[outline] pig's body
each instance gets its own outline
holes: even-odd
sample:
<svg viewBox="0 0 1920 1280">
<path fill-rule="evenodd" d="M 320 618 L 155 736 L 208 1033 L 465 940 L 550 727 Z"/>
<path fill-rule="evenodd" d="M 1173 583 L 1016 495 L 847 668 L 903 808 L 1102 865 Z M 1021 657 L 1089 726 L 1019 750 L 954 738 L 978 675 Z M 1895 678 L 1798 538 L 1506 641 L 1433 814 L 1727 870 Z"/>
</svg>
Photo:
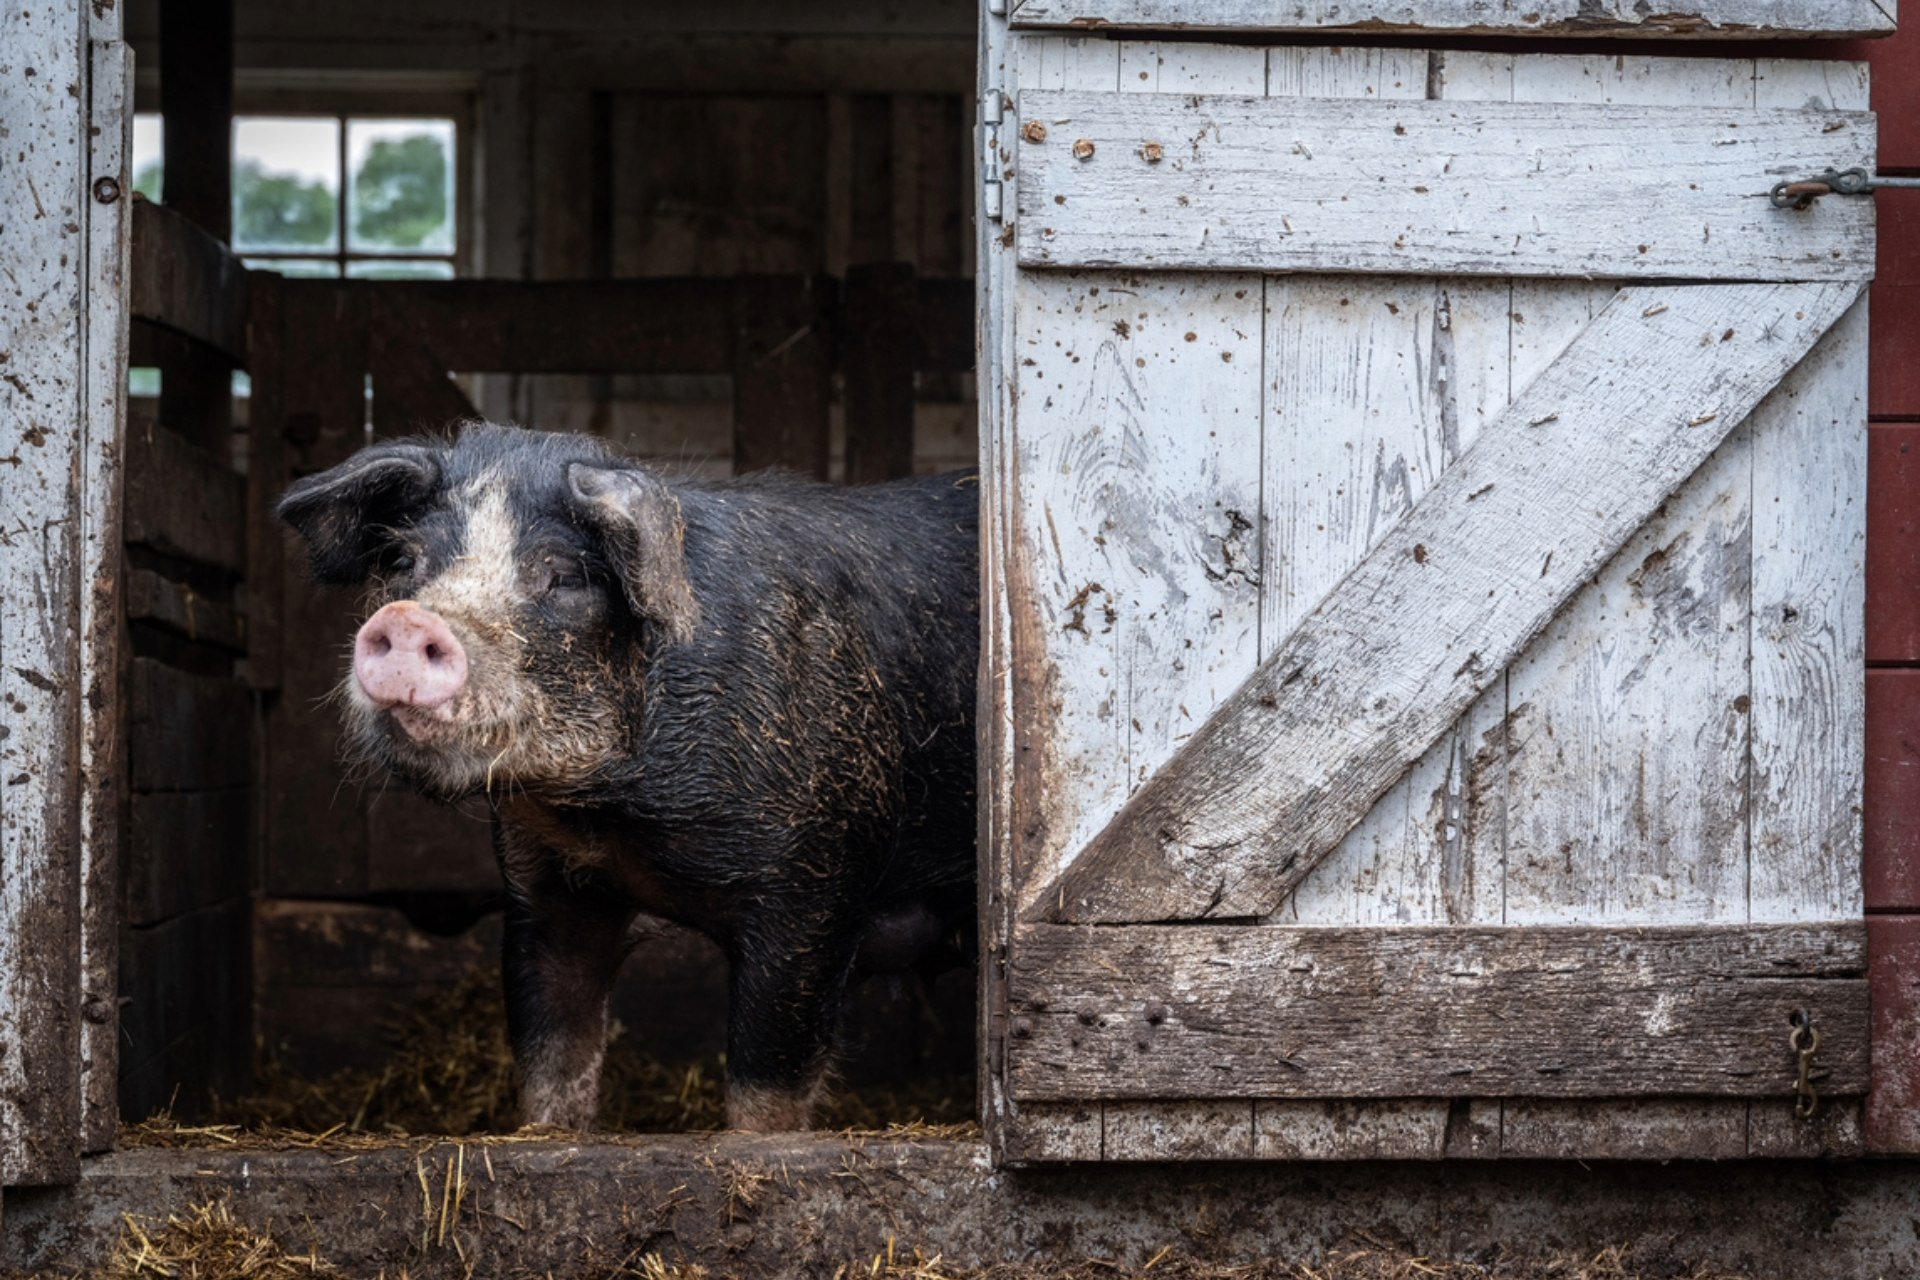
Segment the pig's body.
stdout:
<svg viewBox="0 0 1920 1280">
<path fill-rule="evenodd" d="M 510 902 L 505 961 L 510 1023 L 529 1122 L 588 1127 L 594 1118 L 608 994 L 637 912 L 678 920 L 713 936 L 730 956 L 729 1109 L 735 1124 L 761 1128 L 803 1127 L 828 1058 L 845 983 L 857 960 L 893 969 L 921 962 L 968 927 L 973 905 L 974 670 L 977 651 L 977 493 L 971 476 L 951 476 L 842 490 L 781 476 L 671 484 L 585 440 L 474 424 L 450 447 L 425 441 L 377 448 L 290 491 L 282 512 L 313 544 L 317 577 L 381 582 L 345 689 L 351 750 L 445 797 L 487 792 Z"/>
</svg>

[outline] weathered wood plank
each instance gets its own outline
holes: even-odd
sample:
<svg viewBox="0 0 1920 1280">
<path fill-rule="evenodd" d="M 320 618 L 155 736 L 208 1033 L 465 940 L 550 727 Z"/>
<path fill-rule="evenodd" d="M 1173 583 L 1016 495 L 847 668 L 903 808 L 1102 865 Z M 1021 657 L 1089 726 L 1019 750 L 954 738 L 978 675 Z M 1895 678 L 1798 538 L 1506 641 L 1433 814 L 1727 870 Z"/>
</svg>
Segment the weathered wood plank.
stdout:
<svg viewBox="0 0 1920 1280">
<path fill-rule="evenodd" d="M 1448 1153 L 1448 1119 L 1453 1104 L 1443 1100 L 1420 1099 L 1316 1100 L 1263 1099 L 1254 1101 L 1254 1158 L 1296 1160 L 1363 1159 L 1437 1159 Z"/>
<path fill-rule="evenodd" d="M 1746 725 L 1737 709 L 1746 693 L 1744 622 L 1751 457 L 1744 428 L 1722 445 L 1508 670 L 1507 718 L 1492 759 L 1506 824 L 1504 922 L 1696 921 L 1745 918 Z M 1511 56 L 1449 52 L 1441 90 L 1448 101 L 1498 100 L 1732 109 L 1753 106 L 1754 70 L 1752 59 L 1668 59 L 1591 56 Z M 1611 299 L 1616 281 L 1518 280 L 1512 290 L 1510 341 L 1513 386 L 1523 388 L 1550 366 Z"/>
<path fill-rule="evenodd" d="M 239 574 L 246 570 L 245 479 L 177 433 L 150 421 L 130 422 L 125 443 L 126 454 L 124 536 L 128 542 Z"/>
<path fill-rule="evenodd" d="M 5 513 L 0 529 L 0 1013 L 0 1186 L 69 1181 L 77 1175 L 82 1136 L 80 927 L 83 862 L 76 837 L 81 810 L 81 599 L 91 587 L 82 558 L 84 452 L 93 405 L 87 363 L 90 222 L 87 9 L 83 6 L 15 7 L 0 14 L 0 44 L 10 68 L 0 107 L 0 129 L 6 133 L 7 174 L 0 193 L 0 262 L 7 264 L 0 316 L 0 459 L 4 459 Z"/>
<path fill-rule="evenodd" d="M 1886 35 L 1893 30 L 1892 10 L 1867 0 L 1680 0 L 1656 10 L 1621 0 L 1549 0 L 1545 3 L 1485 3 L 1480 0 L 1369 0 L 1313 0 L 1308 4 L 1261 0 L 1021 0 L 1009 19 L 1015 28 L 1097 28 L 1229 31 L 1403 32 L 1580 37 L 1725 38 Z"/>
<path fill-rule="evenodd" d="M 984 770 L 979 817 L 983 859 L 981 882 L 981 1041 L 983 1048 L 982 1123 L 997 1159 L 1014 1163 L 1050 1145 L 1025 1124 L 1032 1111 L 1012 1108 L 1004 1083 L 1006 1058 L 1005 977 L 1024 852 L 1016 843 L 1014 817 L 1031 813 L 1035 797 L 1020 783 L 1019 744 L 1041 726 L 1034 700 L 1043 693 L 1033 669 L 1015 666 L 1018 652 L 1034 652 L 1046 639 L 1022 604 L 1034 594 L 1034 566 L 1021 549 L 1014 414 L 1019 363 L 1017 294 L 1020 280 L 1013 251 L 976 195 L 975 226 L 979 237 L 978 308 L 980 319 L 979 399 L 983 557 L 980 710 L 981 751 L 992 764 Z M 1059 37 L 1013 40 L 1003 24 L 986 22 L 981 45 L 982 85 L 1011 92 L 1019 82 L 1045 87 L 1117 88 L 1118 52 L 1112 42 Z M 1017 176 L 1005 141 L 981 160 L 1017 187 Z M 1099 1158 L 1098 1108 L 1094 1108 L 1092 1158 Z"/>
<path fill-rule="evenodd" d="M 430 338 L 432 348 L 452 371 L 551 374 L 600 372 L 718 374 L 731 372 L 731 312 L 726 292 L 709 279 L 678 277 L 642 280 L 476 280 L 381 282 L 373 286 L 405 327 Z"/>
<path fill-rule="evenodd" d="M 1099 1103 L 1074 1103 L 1022 1102 L 1008 1120 L 1002 1135 L 1001 1159 L 1015 1165 L 1031 1162 L 1087 1162 L 1101 1160 L 1103 1147 L 1103 1106 Z"/>
<path fill-rule="evenodd" d="M 1159 775 L 1148 782 L 1048 897 L 1060 918 L 1115 921 L 1263 915 L 1311 870 L 1673 490 L 1685 480 L 1859 294 L 1851 285 L 1739 285 L 1626 288 L 1550 370 L 1535 381 L 1411 512 Z"/>
<path fill-rule="evenodd" d="M 733 281 L 733 460 L 736 474 L 774 466 L 786 467 L 824 479 L 828 475 L 832 344 L 831 289 L 824 279 L 788 276 L 740 276 Z"/>
<path fill-rule="evenodd" d="M 1292 277 L 1268 282 L 1266 368 L 1290 373 L 1268 380 L 1263 493 L 1270 571 L 1263 583 L 1263 659 L 1381 541 L 1507 405 L 1508 283 L 1379 277 Z M 1502 683 L 1497 681 L 1355 827 L 1317 875 L 1304 882 L 1276 913 L 1285 923 L 1499 923 L 1502 887 L 1500 790 L 1488 784 L 1501 762 L 1485 735 L 1497 734 L 1505 708 Z"/>
<path fill-rule="evenodd" d="M 133 927 L 145 927 L 247 895 L 251 836 L 249 787 L 215 790 L 136 792 L 130 796 L 122 924 Z"/>
<path fill-rule="evenodd" d="M 1764 194 L 1781 177 L 1874 164 L 1872 119 L 1859 113 L 1584 104 L 1291 101 L 1221 95 L 1128 96 L 1024 90 L 1020 96 L 1018 253 L 1022 267 L 1243 270 L 1860 281 L 1873 273 L 1872 209 L 1861 205 L 1795 213 L 1773 209 Z M 1661 165 L 1648 167 L 1641 138 L 1661 138 Z"/>
<path fill-rule="evenodd" d="M 141 1119 L 169 1105 L 177 1116 L 190 1119 L 201 1112 L 210 1094 L 233 1097 L 244 1084 L 253 1049 L 247 901 L 238 898 L 147 928 L 127 930 L 123 940 L 119 988 L 123 1000 L 120 1096 L 121 1110 L 130 1122 Z"/>
<path fill-rule="evenodd" d="M 80 918 L 82 1143 L 88 1153 L 111 1149 L 117 1136 L 117 978 L 120 923 L 116 916 L 126 768 L 122 696 L 123 501 L 129 325 L 126 303 L 130 254 L 130 204 L 125 197 L 96 204 L 88 221 L 86 349 L 81 528 L 80 672 L 86 696 L 79 703 L 81 800 L 78 830 L 82 866 Z M 118 39 L 119 15 L 94 12 L 89 55 L 89 188 L 110 177 L 123 194 L 130 190 L 134 83 L 132 52 Z"/>
<path fill-rule="evenodd" d="M 844 285 L 842 314 L 845 332 L 841 356 L 844 380 L 845 478 L 849 484 L 871 483 L 912 474 L 917 290 L 913 267 L 903 263 L 871 263 L 850 267 Z"/>
<path fill-rule="evenodd" d="M 1753 1100 L 1748 1107 L 1748 1156 L 1755 1158 L 1786 1158 L 1799 1159 L 1859 1156 L 1869 1150 L 1866 1115 L 1873 1101 L 1850 1097 L 1822 1098 L 1815 1115 L 1807 1119 L 1797 1114 L 1793 1100 Z M 1876 1031 L 1875 1054 L 1879 1054 L 1880 1037 Z M 1875 1146 L 1876 1151 L 1891 1151 L 1897 1148 Z"/>
<path fill-rule="evenodd" d="M 147 569 L 130 569 L 125 573 L 124 596 L 127 619 L 155 623 L 187 638 L 234 651 L 244 651 L 247 646 L 247 619 L 223 601 L 211 599 L 194 591 L 192 587 Z"/>
<path fill-rule="evenodd" d="M 1748 425 L 1753 434 L 1751 659 L 1752 821 L 1748 900 L 1753 920 L 1834 919 L 1858 916 L 1864 908 L 1862 803 L 1865 717 L 1866 393 L 1868 354 L 1868 304 L 1864 298 L 1817 344 L 1807 359 L 1755 411 Z"/>
<path fill-rule="evenodd" d="M 1739 1159 L 1748 1155 L 1748 1103 L 1745 1099 L 1657 1098 L 1627 1098 L 1592 1101 L 1573 1099 L 1510 1098 L 1503 1100 L 1500 1155 L 1510 1158 L 1557 1159 Z M 1791 1112 L 1791 1102 L 1776 1102 L 1781 1109 Z"/>
<path fill-rule="evenodd" d="M 313 586 L 299 550 L 282 557 L 280 696 L 270 704 L 267 719 L 264 855 L 265 891 L 285 895 L 340 895 L 366 891 L 367 839 L 364 804 L 355 787 L 343 781 L 337 763 L 340 722 L 326 699 L 344 672 L 341 649 L 361 620 L 352 593 Z M 281 456 L 288 480 L 338 464 L 367 442 L 368 291 L 328 281 L 288 280 L 281 282 L 283 348 L 278 391 L 283 432 Z M 328 333 L 328 342 L 304 348 L 303 334 Z M 277 484 L 266 497 L 277 500 Z"/>
<path fill-rule="evenodd" d="M 189 674 L 149 658 L 134 658 L 130 665 L 130 701 L 128 719 L 130 785 L 136 792 L 242 787 L 250 784 L 252 701 L 248 688 L 235 680 Z"/>
<path fill-rule="evenodd" d="M 370 306 L 372 326 L 368 347 L 372 392 L 371 419 L 375 436 L 390 437 L 423 432 L 444 432 L 456 424 L 481 416 L 449 374 L 453 367 L 439 355 L 430 332 L 424 332 L 382 293 L 375 293 Z"/>
<path fill-rule="evenodd" d="M 1257 661 L 1260 597 L 1261 334 L 1263 282 L 1255 275 L 1130 277 L 1022 272 L 1013 299 L 1017 351 L 1014 461 L 1025 597 L 1017 600 L 1016 669 L 1045 671 L 1046 686 L 1021 739 L 1043 749 L 1018 765 L 1022 813 L 1019 873 L 1029 894 L 1103 826 L 1124 801 L 1252 670 Z M 1261 50 L 1195 48 L 1134 51 L 1118 73 L 1122 92 L 1146 87 L 1257 90 L 1266 75 Z"/>
<path fill-rule="evenodd" d="M 1021 1050 L 1009 1061 L 1008 1088 L 1017 1099 L 1712 1096 L 1790 1098 L 1795 1065 L 1784 1034 L 1789 1012 L 1809 1008 L 1824 1033 L 1820 1058 L 1829 1095 L 1861 1094 L 1867 1087 L 1868 1022 L 1864 925 L 1853 924 L 1643 928 L 1329 928 L 1138 926 L 1119 930 L 1028 926 L 1016 935 L 1009 981 L 1010 1033 Z"/>
<path fill-rule="evenodd" d="M 288 469 L 285 402 L 288 355 L 282 321 L 283 297 L 281 276 L 262 272 L 252 285 L 249 329 L 251 390 L 247 439 L 246 522 L 248 681 L 256 690 L 278 689 L 282 662 L 282 594 L 285 578 L 285 533 L 273 510 L 292 477 Z"/>
<path fill-rule="evenodd" d="M 1102 1104 L 1102 1159 L 1111 1161 L 1248 1159 L 1255 1154 L 1254 1104 L 1245 1100 L 1225 1101 L 1189 1101 L 1107 1102 Z"/>
<path fill-rule="evenodd" d="M 132 201 L 133 234 L 129 308 L 133 316 L 168 328 L 215 349 L 234 366 L 247 367 L 250 273 L 219 239 L 180 212 L 142 200 Z"/>
</svg>

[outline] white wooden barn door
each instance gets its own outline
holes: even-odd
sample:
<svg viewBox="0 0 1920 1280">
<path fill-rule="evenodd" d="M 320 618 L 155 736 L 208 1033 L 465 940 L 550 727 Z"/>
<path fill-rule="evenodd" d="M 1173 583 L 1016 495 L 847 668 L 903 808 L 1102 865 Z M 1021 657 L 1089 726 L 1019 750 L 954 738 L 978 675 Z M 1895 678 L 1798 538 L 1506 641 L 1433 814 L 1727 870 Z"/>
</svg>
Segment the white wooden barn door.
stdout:
<svg viewBox="0 0 1920 1280">
<path fill-rule="evenodd" d="M 123 428 L 127 325 L 124 301 L 131 187 L 127 158 L 132 116 L 132 65 L 116 6 L 74 1 L 9 7 L 0 18 L 0 134 L 7 142 L 0 154 L 0 401 L 0 1186 L 65 1182 L 77 1177 L 81 1153 L 110 1147 L 115 1132 L 116 930 L 113 840 L 117 802 L 118 461 Z"/>
<path fill-rule="evenodd" d="M 1019 22 L 1072 7 L 1034 0 L 984 24 L 991 173 L 982 262 L 987 560 L 988 1122 L 1005 1160 L 1388 1156 L 1800 1154 L 1856 1147 L 1868 1057 L 1859 831 L 1868 201 L 1777 211 L 1765 195 L 1778 180 L 1874 162 L 1864 71 L 1853 64 L 1252 46 L 1026 33 Z M 1799 1015 L 1821 1032 L 1805 1094 L 1790 1040 Z"/>
</svg>

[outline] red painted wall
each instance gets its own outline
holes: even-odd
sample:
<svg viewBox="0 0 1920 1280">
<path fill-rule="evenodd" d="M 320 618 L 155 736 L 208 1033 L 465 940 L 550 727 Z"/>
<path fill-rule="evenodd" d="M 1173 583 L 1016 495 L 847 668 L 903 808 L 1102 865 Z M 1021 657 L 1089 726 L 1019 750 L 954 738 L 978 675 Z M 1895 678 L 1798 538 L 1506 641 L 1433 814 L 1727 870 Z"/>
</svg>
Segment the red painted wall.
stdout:
<svg viewBox="0 0 1920 1280">
<path fill-rule="evenodd" d="M 1868 1107 L 1868 1143 L 1884 1151 L 1920 1151 L 1920 192 L 1888 191 L 1876 197 L 1879 233 L 1878 271 L 1871 295 L 1867 588 L 1867 757 L 1865 779 L 1866 888 L 1874 1011 L 1873 1088 Z M 1920 175 L 1920 17 L 1908 17 L 1900 34 L 1887 40 L 1850 45 L 1847 52 L 1871 62 L 1882 172 Z"/>
</svg>

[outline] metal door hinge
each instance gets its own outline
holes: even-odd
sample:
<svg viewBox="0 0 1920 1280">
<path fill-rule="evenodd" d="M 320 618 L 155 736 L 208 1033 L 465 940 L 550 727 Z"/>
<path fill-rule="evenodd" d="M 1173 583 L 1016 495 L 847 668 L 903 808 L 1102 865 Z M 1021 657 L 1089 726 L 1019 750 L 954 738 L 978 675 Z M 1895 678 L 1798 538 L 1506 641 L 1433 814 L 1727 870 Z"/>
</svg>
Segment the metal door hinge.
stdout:
<svg viewBox="0 0 1920 1280">
<path fill-rule="evenodd" d="M 1006 17 L 1008 10 L 1008 0 L 987 0 L 987 11 L 991 16 Z"/>
<path fill-rule="evenodd" d="M 1770 202 L 1776 208 L 1806 209 L 1818 198 L 1829 194 L 1850 196 L 1869 195 L 1881 188 L 1920 188 L 1920 178 L 1904 178 L 1870 174 L 1865 169 L 1856 167 L 1843 171 L 1829 170 L 1813 178 L 1778 183 L 1770 190 Z"/>
<path fill-rule="evenodd" d="M 1001 167 L 999 133 L 1004 114 L 1004 96 L 998 87 L 989 87 L 981 97 L 982 135 L 980 156 L 982 167 L 983 216 L 990 221 L 1001 222 L 1003 213 L 1003 186 L 1000 174 Z"/>
</svg>

